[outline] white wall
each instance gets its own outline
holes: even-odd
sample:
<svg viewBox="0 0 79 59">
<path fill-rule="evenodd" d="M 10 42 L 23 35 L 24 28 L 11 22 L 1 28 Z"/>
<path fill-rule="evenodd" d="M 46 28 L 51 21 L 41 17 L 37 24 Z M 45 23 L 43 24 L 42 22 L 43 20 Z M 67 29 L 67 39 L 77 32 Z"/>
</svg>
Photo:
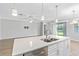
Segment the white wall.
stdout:
<svg viewBox="0 0 79 59">
<path fill-rule="evenodd" d="M 1 19 L 0 21 L 0 40 L 1 38 Z"/>
<path fill-rule="evenodd" d="M 14 20 L 1 19 L 1 31 L 0 31 L 1 33 L 2 31 L 1 36 L 2 39 L 9 38 L 21 37 L 28 36 L 33 36 L 40 35 L 40 23 L 31 23 L 31 24 L 27 22 L 24 21 Z M 28 31 L 27 29 L 24 29 L 24 25 L 29 26 L 29 27 Z"/>
</svg>

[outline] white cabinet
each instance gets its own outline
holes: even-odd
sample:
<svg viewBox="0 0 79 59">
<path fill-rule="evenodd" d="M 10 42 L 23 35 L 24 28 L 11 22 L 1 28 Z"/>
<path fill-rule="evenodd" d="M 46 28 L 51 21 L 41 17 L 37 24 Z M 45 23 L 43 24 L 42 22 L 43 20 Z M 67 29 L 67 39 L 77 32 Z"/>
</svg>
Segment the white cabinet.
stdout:
<svg viewBox="0 0 79 59">
<path fill-rule="evenodd" d="M 69 55 L 69 48 L 70 44 L 69 40 L 64 40 L 66 41 L 59 42 L 58 45 L 59 52 L 59 56 L 65 56 Z"/>
<path fill-rule="evenodd" d="M 58 54 L 58 44 L 53 44 L 49 46 L 48 47 L 48 56 L 57 56 Z"/>
<path fill-rule="evenodd" d="M 69 40 L 66 40 L 59 42 L 55 44 L 53 44 L 49 46 L 48 47 L 48 56 L 65 56 L 69 55 Z"/>
</svg>

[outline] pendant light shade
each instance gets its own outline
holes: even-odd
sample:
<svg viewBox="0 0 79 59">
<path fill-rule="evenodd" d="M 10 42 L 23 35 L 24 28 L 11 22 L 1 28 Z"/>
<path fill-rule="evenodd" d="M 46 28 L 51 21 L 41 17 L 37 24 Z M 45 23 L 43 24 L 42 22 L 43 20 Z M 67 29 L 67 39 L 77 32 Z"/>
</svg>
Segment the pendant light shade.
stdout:
<svg viewBox="0 0 79 59">
<path fill-rule="evenodd" d="M 42 5 L 41 8 L 42 6 L 41 11 L 41 20 L 44 21 L 45 20 L 44 11 L 44 3 L 42 1 Z"/>
<path fill-rule="evenodd" d="M 55 22 L 58 23 L 58 19 L 57 18 Z"/>
<path fill-rule="evenodd" d="M 17 10 L 13 8 L 12 11 L 12 16 L 18 16 Z"/>
<path fill-rule="evenodd" d="M 77 24 L 78 23 L 77 20 L 73 20 L 70 24 Z"/>
<path fill-rule="evenodd" d="M 75 10 L 71 11 L 73 12 L 73 20 L 69 23 L 72 24 L 77 24 L 78 22 L 75 17 Z"/>
<path fill-rule="evenodd" d="M 11 11 L 11 15 L 14 16 L 18 16 L 18 12 L 16 8 L 16 3 L 13 3 L 12 6 Z"/>
<path fill-rule="evenodd" d="M 30 20 L 29 23 L 32 23 L 33 21 L 34 20 Z"/>
<path fill-rule="evenodd" d="M 42 21 L 46 19 L 45 18 L 44 16 L 41 16 L 41 19 Z"/>
<path fill-rule="evenodd" d="M 34 18 L 32 17 L 34 16 L 30 16 L 27 18 L 29 21 L 29 23 L 33 23 Z"/>
</svg>

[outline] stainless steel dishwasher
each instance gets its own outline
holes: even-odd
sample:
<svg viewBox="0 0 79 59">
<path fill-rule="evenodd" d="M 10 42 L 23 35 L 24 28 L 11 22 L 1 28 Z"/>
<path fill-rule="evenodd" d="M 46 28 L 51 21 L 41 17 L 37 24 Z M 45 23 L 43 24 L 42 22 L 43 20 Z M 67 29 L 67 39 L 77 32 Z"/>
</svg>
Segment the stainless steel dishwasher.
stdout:
<svg viewBox="0 0 79 59">
<path fill-rule="evenodd" d="M 44 48 L 37 49 L 33 51 L 26 53 L 23 54 L 23 56 L 47 56 L 48 54 L 48 47 L 42 47 Z"/>
</svg>

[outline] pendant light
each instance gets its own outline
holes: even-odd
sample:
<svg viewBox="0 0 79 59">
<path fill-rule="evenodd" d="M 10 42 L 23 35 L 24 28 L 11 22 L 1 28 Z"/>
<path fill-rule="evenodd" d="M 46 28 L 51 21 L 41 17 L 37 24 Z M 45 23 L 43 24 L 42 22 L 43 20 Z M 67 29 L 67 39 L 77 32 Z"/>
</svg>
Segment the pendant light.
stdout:
<svg viewBox="0 0 79 59">
<path fill-rule="evenodd" d="M 73 15 L 73 20 L 69 23 L 72 24 L 77 24 L 78 22 L 75 18 L 75 10 L 72 11 Z"/>
<path fill-rule="evenodd" d="M 14 16 L 18 16 L 18 12 L 16 8 L 14 7 L 16 6 L 14 2 L 11 10 L 11 15 Z"/>
<path fill-rule="evenodd" d="M 33 16 L 29 16 L 28 19 L 29 19 L 29 23 L 33 23 L 33 18 L 34 20 Z"/>
<path fill-rule="evenodd" d="M 42 2 L 41 14 L 42 14 L 41 19 L 43 22 L 45 20 L 44 11 L 44 3 Z"/>
<path fill-rule="evenodd" d="M 57 24 L 58 20 L 58 5 L 56 5 L 56 17 L 55 21 Z"/>
<path fill-rule="evenodd" d="M 12 16 L 18 16 L 17 10 L 14 8 L 12 8 Z"/>
<path fill-rule="evenodd" d="M 29 23 L 32 23 L 33 21 L 34 20 L 30 20 Z"/>
</svg>

